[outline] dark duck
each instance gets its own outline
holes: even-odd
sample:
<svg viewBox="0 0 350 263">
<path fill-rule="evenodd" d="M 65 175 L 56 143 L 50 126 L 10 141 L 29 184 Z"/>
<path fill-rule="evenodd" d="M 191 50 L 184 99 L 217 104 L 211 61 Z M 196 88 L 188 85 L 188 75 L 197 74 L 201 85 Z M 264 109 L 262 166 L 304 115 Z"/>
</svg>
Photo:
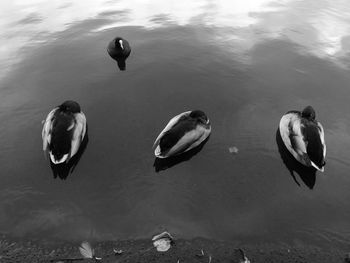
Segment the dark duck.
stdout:
<svg viewBox="0 0 350 263">
<path fill-rule="evenodd" d="M 66 101 L 52 110 L 48 115 L 44 123 L 43 129 L 42 131 L 43 147 L 44 152 L 48 152 L 51 162 L 54 164 L 66 163 L 77 153 L 86 133 L 86 118 L 78 103 L 74 101 Z"/>
<path fill-rule="evenodd" d="M 124 39 L 120 37 L 117 37 L 111 41 L 108 45 L 107 50 L 108 54 L 115 60 L 117 61 L 119 69 L 121 70 L 125 70 L 126 66 L 125 62 L 131 52 L 131 49 L 129 43 Z"/>
<path fill-rule="evenodd" d="M 159 135 L 155 141 L 153 146 L 155 149 L 155 156 L 159 158 L 166 158 L 172 156 L 178 155 L 182 153 L 186 152 L 198 146 L 207 139 L 211 132 L 211 127 L 210 122 L 208 118 L 205 113 L 199 110 L 190 111 L 184 112 L 172 118 L 163 130 Z"/>
<path fill-rule="evenodd" d="M 294 157 L 297 160 L 305 166 L 312 167 L 322 172 L 324 171 L 326 151 L 326 148 L 324 136 L 324 130 L 320 122 L 316 121 L 316 115 L 315 111 L 311 106 L 307 106 L 302 112 L 298 111 L 290 111 L 283 115 L 280 121 L 279 128 L 281 137 L 287 149 Z"/>
</svg>

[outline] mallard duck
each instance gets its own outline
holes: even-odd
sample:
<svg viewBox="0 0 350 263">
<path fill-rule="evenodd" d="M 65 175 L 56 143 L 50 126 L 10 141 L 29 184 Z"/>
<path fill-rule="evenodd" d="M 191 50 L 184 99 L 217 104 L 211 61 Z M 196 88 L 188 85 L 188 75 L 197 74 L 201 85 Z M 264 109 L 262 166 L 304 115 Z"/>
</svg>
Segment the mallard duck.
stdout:
<svg viewBox="0 0 350 263">
<path fill-rule="evenodd" d="M 279 128 L 282 140 L 289 151 L 299 162 L 306 166 L 311 167 L 311 166 L 322 172 L 324 171 L 326 151 L 326 148 L 323 128 L 320 122 L 316 121 L 316 116 L 315 111 L 311 106 L 307 106 L 302 112 L 298 111 L 290 111 L 283 115 L 280 121 Z"/>
<path fill-rule="evenodd" d="M 43 129 L 42 131 L 43 147 L 44 152 L 48 152 L 50 159 L 53 164 L 67 163 L 70 159 L 73 156 L 77 153 L 86 133 L 86 118 L 78 103 L 74 101 L 66 101 L 59 106 L 53 109 L 48 115 L 44 123 Z"/>
<path fill-rule="evenodd" d="M 109 54 L 112 58 L 117 60 L 120 59 L 124 59 L 124 60 L 130 55 L 131 51 L 130 45 L 129 45 L 128 41 L 120 37 L 115 37 L 108 45 L 107 50 Z"/>
<path fill-rule="evenodd" d="M 208 118 L 205 113 L 199 110 L 190 111 L 184 112 L 172 118 L 163 130 L 159 135 L 155 141 L 153 146 L 155 149 L 155 156 L 159 158 L 165 158 L 183 153 L 192 149 L 196 147 L 202 143 L 209 136 L 211 132 L 211 127 L 210 122 Z"/>
</svg>

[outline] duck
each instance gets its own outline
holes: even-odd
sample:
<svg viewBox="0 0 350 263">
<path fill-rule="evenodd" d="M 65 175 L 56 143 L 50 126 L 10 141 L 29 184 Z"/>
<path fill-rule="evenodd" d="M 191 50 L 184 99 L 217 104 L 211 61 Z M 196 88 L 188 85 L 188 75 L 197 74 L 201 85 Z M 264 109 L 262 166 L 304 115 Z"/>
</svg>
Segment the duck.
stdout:
<svg viewBox="0 0 350 263">
<path fill-rule="evenodd" d="M 110 41 L 107 47 L 107 51 L 112 58 L 116 60 L 120 59 L 124 59 L 124 60 L 130 55 L 131 51 L 130 45 L 129 45 L 128 41 L 120 37 L 117 37 Z"/>
<path fill-rule="evenodd" d="M 312 106 L 307 106 L 301 111 L 289 111 L 284 115 L 282 117 L 279 124 L 279 131 L 284 144 L 288 150 L 294 157 L 298 161 L 308 167 L 312 167 L 322 172 L 324 171 L 326 152 L 326 147 L 323 126 L 316 119 L 316 113 Z"/>
<path fill-rule="evenodd" d="M 198 146 L 207 139 L 211 132 L 211 127 L 209 119 L 203 111 L 199 110 L 195 110 L 191 111 L 187 111 L 179 114 L 171 119 L 166 126 L 161 132 L 156 139 L 153 145 L 154 151 L 155 156 L 159 158 L 166 158 L 184 153 Z"/>
<path fill-rule="evenodd" d="M 45 119 L 42 131 L 43 151 L 49 155 L 50 161 L 54 164 L 68 163 L 71 158 L 77 153 L 86 133 L 86 118 L 79 105 L 76 101 L 68 100 L 51 110 Z"/>
</svg>

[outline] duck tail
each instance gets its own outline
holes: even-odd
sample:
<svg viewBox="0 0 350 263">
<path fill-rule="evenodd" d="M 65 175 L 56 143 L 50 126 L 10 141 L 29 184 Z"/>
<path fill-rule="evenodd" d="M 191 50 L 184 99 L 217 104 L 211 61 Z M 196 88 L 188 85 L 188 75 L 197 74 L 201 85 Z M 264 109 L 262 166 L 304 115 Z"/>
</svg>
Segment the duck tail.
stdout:
<svg viewBox="0 0 350 263">
<path fill-rule="evenodd" d="M 324 166 L 320 167 L 315 164 L 315 163 L 311 161 L 311 163 L 312 167 L 313 167 L 319 171 L 322 172 L 324 172 Z"/>
<path fill-rule="evenodd" d="M 50 156 L 50 160 L 51 160 L 53 164 L 60 164 L 64 162 L 68 162 L 69 154 L 64 154 L 61 159 L 57 160 L 55 156 L 50 152 L 49 154 Z"/>
</svg>

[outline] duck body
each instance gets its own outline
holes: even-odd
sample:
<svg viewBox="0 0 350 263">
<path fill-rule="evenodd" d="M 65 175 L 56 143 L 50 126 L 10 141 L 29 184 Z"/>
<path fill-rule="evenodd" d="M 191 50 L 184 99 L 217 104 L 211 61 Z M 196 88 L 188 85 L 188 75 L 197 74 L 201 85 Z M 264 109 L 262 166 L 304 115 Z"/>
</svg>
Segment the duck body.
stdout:
<svg viewBox="0 0 350 263">
<path fill-rule="evenodd" d="M 131 49 L 129 43 L 124 39 L 120 37 L 116 37 L 108 44 L 107 49 L 108 54 L 114 59 L 117 60 L 125 59 L 130 55 L 131 51 Z"/>
<path fill-rule="evenodd" d="M 53 109 L 48 115 L 44 123 L 43 129 L 42 131 L 43 147 L 44 152 L 48 152 L 50 160 L 53 164 L 67 163 L 78 151 L 81 144 L 85 136 L 86 130 L 86 118 L 83 112 L 82 112 L 78 103 L 74 101 L 66 101 L 59 106 Z"/>
<path fill-rule="evenodd" d="M 165 158 L 183 153 L 188 151 L 198 146 L 207 139 L 211 132 L 211 127 L 210 122 L 204 112 L 197 110 L 191 111 L 184 112 L 172 118 L 163 130 L 158 136 L 154 143 L 155 151 L 155 156 L 159 158 Z"/>
<path fill-rule="evenodd" d="M 326 151 L 326 146 L 324 136 L 324 130 L 320 122 L 316 121 L 315 116 L 315 112 L 311 106 L 307 106 L 302 112 L 298 111 L 290 111 L 283 115 L 280 121 L 279 128 L 281 137 L 287 149 L 294 157 L 297 160 L 304 165 L 309 167 L 313 167 L 322 172 L 324 171 Z"/>
</svg>

